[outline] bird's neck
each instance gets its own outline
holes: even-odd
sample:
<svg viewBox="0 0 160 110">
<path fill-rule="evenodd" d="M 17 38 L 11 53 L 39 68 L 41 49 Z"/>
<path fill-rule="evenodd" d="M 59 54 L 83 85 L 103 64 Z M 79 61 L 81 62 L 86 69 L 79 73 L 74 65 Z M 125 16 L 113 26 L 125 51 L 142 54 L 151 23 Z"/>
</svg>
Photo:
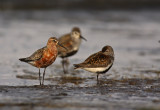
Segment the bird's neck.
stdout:
<svg viewBox="0 0 160 110">
<path fill-rule="evenodd" d="M 77 36 L 78 37 L 72 37 L 72 39 L 74 46 L 74 50 L 80 49 L 79 48 L 79 47 L 81 43 L 81 39 Z"/>
<path fill-rule="evenodd" d="M 55 43 L 51 42 L 48 42 L 47 45 L 47 47 L 49 51 L 55 53 L 53 52 L 57 51 L 57 47 Z"/>
<path fill-rule="evenodd" d="M 102 52 L 106 55 L 113 56 L 114 58 L 114 53 L 112 52 Z"/>
</svg>

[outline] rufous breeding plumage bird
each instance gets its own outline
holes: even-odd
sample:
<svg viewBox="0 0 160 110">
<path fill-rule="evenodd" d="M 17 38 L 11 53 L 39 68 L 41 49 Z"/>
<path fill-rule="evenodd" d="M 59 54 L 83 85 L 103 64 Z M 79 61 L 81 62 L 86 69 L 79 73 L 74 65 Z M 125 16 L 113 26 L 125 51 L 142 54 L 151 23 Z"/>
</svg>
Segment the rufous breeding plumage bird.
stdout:
<svg viewBox="0 0 160 110">
<path fill-rule="evenodd" d="M 57 44 L 58 45 L 62 47 L 67 50 L 65 47 L 60 44 L 56 37 L 50 37 L 47 43 L 47 46 L 43 47 L 44 48 L 39 49 L 32 54 L 31 56 L 24 58 L 20 58 L 19 60 L 23 62 L 25 62 L 32 65 L 33 66 L 38 68 L 39 70 L 39 77 L 40 85 L 44 85 L 44 81 L 45 71 L 48 66 L 49 66 L 55 61 L 58 54 Z M 44 68 L 42 83 L 41 84 L 41 79 L 40 68 Z"/>
</svg>

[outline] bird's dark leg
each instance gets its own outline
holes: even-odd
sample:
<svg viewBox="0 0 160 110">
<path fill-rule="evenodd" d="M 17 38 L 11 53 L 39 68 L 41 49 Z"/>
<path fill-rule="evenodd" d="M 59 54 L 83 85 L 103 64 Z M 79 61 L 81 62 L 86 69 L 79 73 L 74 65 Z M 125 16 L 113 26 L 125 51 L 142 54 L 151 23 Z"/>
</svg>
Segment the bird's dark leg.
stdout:
<svg viewBox="0 0 160 110">
<path fill-rule="evenodd" d="M 69 62 L 68 58 L 66 58 L 65 61 L 66 68 L 66 72 L 68 72 Z"/>
<path fill-rule="evenodd" d="M 65 66 L 65 58 L 62 58 L 62 62 L 63 72 L 66 73 Z"/>
<path fill-rule="evenodd" d="M 99 81 L 98 76 L 99 78 L 99 73 L 97 73 L 97 81 Z"/>
<path fill-rule="evenodd" d="M 99 86 L 99 81 L 98 76 L 99 78 L 99 73 L 97 73 L 97 83 Z"/>
<path fill-rule="evenodd" d="M 40 67 L 39 70 L 39 80 L 41 86 L 41 80 L 40 71 Z"/>
<path fill-rule="evenodd" d="M 44 85 L 44 80 L 45 72 L 46 68 L 44 68 L 43 77 L 42 81 L 42 85 Z"/>
<path fill-rule="evenodd" d="M 66 73 L 68 72 L 69 61 L 68 58 L 63 58 L 62 60 L 63 72 Z"/>
</svg>

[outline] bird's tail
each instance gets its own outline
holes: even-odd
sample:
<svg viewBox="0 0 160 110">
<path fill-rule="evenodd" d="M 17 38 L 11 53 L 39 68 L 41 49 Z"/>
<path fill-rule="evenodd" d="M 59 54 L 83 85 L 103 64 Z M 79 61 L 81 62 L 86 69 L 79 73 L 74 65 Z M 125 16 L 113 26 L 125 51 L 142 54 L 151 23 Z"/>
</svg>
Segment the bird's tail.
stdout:
<svg viewBox="0 0 160 110">
<path fill-rule="evenodd" d="M 23 62 L 27 62 L 32 61 L 27 59 L 29 58 L 20 58 L 19 60 Z"/>
<path fill-rule="evenodd" d="M 74 65 L 74 69 L 79 69 L 81 66 L 78 64 L 72 64 Z"/>
</svg>

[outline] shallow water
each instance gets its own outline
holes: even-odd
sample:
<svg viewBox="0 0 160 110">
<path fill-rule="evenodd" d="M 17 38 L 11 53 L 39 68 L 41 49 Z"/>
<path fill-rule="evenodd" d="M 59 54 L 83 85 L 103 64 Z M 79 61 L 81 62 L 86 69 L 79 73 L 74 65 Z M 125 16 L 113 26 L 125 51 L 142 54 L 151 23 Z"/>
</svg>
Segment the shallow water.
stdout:
<svg viewBox="0 0 160 110">
<path fill-rule="evenodd" d="M 131 109 L 145 110 L 149 108 L 158 109 L 160 108 L 160 97 L 159 85 L 160 69 L 159 65 L 160 61 L 159 57 L 160 51 L 160 43 L 157 42 L 160 40 L 160 16 L 159 11 L 93 11 L 89 12 L 83 11 L 51 11 L 0 11 L 0 41 L 1 51 L 0 58 L 1 56 L 0 65 L 0 89 L 1 87 L 0 96 L 0 107 L 3 109 L 24 109 L 29 107 L 31 109 L 50 109 L 54 108 L 61 109 L 100 109 L 133 110 Z M 79 52 L 74 56 L 69 58 L 70 60 L 69 74 L 63 74 L 61 63 L 61 59 L 57 58 L 55 63 L 48 67 L 46 72 L 45 81 L 46 87 L 42 88 L 38 86 L 34 86 L 39 84 L 38 79 L 38 69 L 29 65 L 19 61 L 18 58 L 29 56 L 36 50 L 46 45 L 47 40 L 50 36 L 54 36 L 58 37 L 66 33 L 70 32 L 72 27 L 77 26 L 81 27 L 82 35 L 88 40 L 87 42 L 83 41 Z M 115 52 L 115 61 L 113 66 L 107 74 L 100 75 L 100 84 L 97 85 L 96 74 L 90 73 L 82 70 L 76 71 L 73 68 L 72 64 L 79 63 L 85 60 L 90 55 L 102 49 L 104 45 L 111 45 Z"/>
</svg>

